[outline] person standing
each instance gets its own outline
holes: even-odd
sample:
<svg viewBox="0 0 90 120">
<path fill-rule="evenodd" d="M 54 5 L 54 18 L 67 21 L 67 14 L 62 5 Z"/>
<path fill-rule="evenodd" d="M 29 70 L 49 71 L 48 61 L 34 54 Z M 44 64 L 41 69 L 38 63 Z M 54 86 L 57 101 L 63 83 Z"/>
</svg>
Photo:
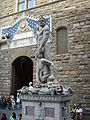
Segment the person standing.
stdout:
<svg viewBox="0 0 90 120">
<path fill-rule="evenodd" d="M 72 108 L 70 113 L 71 117 L 72 120 L 76 120 L 76 104 L 74 104 Z"/>
<path fill-rule="evenodd" d="M 1 120 L 7 120 L 7 118 L 5 113 L 3 113 L 2 116 Z"/>
<path fill-rule="evenodd" d="M 13 94 L 11 98 L 12 105 L 12 109 L 16 108 L 15 107 L 15 102 Z"/>
<path fill-rule="evenodd" d="M 19 93 L 17 93 L 17 109 L 20 109 L 20 102 Z"/>
<path fill-rule="evenodd" d="M 83 120 L 83 108 L 82 110 L 81 105 L 80 103 L 77 107 L 76 112 L 76 120 Z"/>
<path fill-rule="evenodd" d="M 5 96 L 4 97 L 3 92 L 0 99 L 2 100 L 0 100 L 1 102 L 1 107 L 6 107 L 7 103 Z"/>
<path fill-rule="evenodd" d="M 10 117 L 10 120 L 17 120 L 17 117 L 15 112 L 14 111 Z"/>
<path fill-rule="evenodd" d="M 18 119 L 18 120 L 22 120 L 22 114 L 19 114 Z"/>
<path fill-rule="evenodd" d="M 11 110 L 11 107 L 12 105 L 10 96 L 8 96 L 7 101 L 8 105 L 8 109 Z"/>
</svg>

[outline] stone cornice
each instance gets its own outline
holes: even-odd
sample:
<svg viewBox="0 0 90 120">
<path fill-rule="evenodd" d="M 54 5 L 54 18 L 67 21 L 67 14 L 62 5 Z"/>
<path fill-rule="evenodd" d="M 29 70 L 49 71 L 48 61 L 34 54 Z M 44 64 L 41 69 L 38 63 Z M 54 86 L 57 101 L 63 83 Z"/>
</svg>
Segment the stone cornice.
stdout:
<svg viewBox="0 0 90 120">
<path fill-rule="evenodd" d="M 28 100 L 33 101 L 43 101 L 46 102 L 44 101 L 52 102 L 50 101 L 55 102 L 59 102 L 70 101 L 72 99 L 72 95 L 34 95 L 30 94 L 32 95 L 26 94 L 27 95 L 24 94 L 22 95 L 20 95 L 20 99 L 22 99 L 24 101 L 30 101 Z"/>
</svg>

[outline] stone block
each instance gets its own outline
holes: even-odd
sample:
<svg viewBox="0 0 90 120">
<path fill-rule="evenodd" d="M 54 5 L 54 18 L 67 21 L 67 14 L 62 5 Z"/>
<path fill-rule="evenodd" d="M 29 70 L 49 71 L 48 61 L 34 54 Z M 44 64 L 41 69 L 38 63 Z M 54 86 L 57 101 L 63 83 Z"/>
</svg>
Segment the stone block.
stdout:
<svg viewBox="0 0 90 120">
<path fill-rule="evenodd" d="M 22 120 L 45 120 L 43 119 L 48 120 L 65 120 L 65 119 L 69 120 L 70 118 L 70 103 L 72 96 L 70 95 L 53 96 L 49 95 L 20 95 L 20 97 L 22 100 Z"/>
</svg>

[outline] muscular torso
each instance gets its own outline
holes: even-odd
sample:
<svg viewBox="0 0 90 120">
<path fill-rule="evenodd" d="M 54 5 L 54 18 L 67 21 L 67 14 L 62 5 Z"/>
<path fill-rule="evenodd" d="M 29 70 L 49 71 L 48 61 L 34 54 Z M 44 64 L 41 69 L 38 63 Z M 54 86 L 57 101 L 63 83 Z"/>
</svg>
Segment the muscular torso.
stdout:
<svg viewBox="0 0 90 120">
<path fill-rule="evenodd" d="M 46 45 L 45 41 L 46 42 L 48 42 L 44 40 L 47 39 L 48 41 L 49 35 L 49 29 L 47 25 L 45 26 L 41 29 L 41 30 L 38 35 L 38 48 L 42 47 L 44 50 L 45 45 L 43 48 L 42 46 L 44 42 L 45 44 Z"/>
</svg>

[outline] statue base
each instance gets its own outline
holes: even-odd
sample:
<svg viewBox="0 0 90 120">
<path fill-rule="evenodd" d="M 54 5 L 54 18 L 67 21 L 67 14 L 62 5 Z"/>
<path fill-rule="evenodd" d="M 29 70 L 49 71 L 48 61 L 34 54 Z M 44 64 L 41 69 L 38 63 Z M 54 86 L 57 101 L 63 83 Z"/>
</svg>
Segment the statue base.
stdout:
<svg viewBox="0 0 90 120">
<path fill-rule="evenodd" d="M 20 98 L 22 101 L 22 120 L 70 120 L 70 103 L 72 96 L 73 95 L 40 95 L 24 94 L 22 95 L 21 93 Z"/>
</svg>

